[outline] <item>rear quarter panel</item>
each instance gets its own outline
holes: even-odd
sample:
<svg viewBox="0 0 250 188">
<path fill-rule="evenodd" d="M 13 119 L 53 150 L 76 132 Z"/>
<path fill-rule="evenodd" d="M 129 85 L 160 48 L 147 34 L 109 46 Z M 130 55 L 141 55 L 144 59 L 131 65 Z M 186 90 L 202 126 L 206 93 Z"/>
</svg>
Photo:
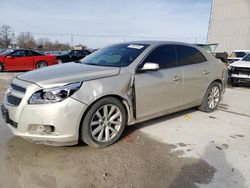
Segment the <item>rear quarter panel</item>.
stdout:
<svg viewBox="0 0 250 188">
<path fill-rule="evenodd" d="M 59 63 L 58 62 L 56 59 L 56 56 L 54 55 L 46 55 L 42 56 L 34 56 L 34 68 L 38 62 L 41 61 L 46 61 L 48 64 L 48 66 L 54 65 Z"/>
</svg>

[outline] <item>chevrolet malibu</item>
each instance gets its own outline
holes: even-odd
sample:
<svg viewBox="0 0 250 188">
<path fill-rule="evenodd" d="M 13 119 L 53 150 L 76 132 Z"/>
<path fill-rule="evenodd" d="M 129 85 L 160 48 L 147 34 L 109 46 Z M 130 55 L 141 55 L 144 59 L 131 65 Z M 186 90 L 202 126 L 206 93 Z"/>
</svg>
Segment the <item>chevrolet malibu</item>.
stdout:
<svg viewBox="0 0 250 188">
<path fill-rule="evenodd" d="M 83 59 L 79 64 L 71 63 L 49 67 L 25 73 L 13 79 L 7 90 L 1 110 L 7 125 L 12 131 L 16 135 L 38 144 L 57 145 L 75 145 L 80 139 L 92 147 L 100 148 L 111 145 L 118 140 L 126 126 L 193 107 L 198 107 L 201 111 L 212 112 L 216 109 L 225 90 L 225 84 L 227 80 L 227 71 L 223 63 L 197 46 L 176 42 L 145 41 L 143 42 L 124 43 L 109 46 L 99 50 Z"/>
</svg>

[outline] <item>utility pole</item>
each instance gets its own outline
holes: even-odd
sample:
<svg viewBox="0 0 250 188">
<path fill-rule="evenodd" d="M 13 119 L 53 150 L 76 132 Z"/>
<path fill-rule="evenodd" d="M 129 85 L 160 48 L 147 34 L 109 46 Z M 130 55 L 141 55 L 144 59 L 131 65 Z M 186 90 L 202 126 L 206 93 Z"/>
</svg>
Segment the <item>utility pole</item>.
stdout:
<svg viewBox="0 0 250 188">
<path fill-rule="evenodd" d="M 71 45 L 72 49 L 74 45 L 73 34 L 74 33 L 71 33 Z"/>
</svg>

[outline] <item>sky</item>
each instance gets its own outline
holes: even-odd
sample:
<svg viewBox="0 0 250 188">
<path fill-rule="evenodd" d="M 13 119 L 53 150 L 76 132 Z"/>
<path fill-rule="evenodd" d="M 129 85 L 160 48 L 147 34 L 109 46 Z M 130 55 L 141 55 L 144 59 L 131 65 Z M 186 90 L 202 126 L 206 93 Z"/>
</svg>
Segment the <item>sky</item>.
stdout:
<svg viewBox="0 0 250 188">
<path fill-rule="evenodd" d="M 0 0 L 0 25 L 5 24 L 10 25 L 16 36 L 21 32 L 28 31 L 32 33 L 36 39 L 41 38 L 48 38 L 51 40 L 57 40 L 75 45 L 79 43 L 85 44 L 91 48 L 98 48 L 109 44 L 127 41 L 144 40 L 168 40 L 181 41 L 193 43 L 197 42 L 200 43 L 206 42 L 212 0 L 70 0 Z"/>
</svg>

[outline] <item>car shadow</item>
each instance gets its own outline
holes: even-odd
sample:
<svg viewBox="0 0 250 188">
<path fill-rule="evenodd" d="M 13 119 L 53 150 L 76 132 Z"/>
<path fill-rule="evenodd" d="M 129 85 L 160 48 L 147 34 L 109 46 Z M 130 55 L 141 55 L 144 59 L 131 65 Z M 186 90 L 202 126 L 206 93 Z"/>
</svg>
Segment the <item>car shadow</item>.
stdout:
<svg viewBox="0 0 250 188">
<path fill-rule="evenodd" d="M 162 116 L 157 118 L 152 119 L 139 123 L 129 126 L 126 127 L 121 137 L 121 139 L 122 139 L 128 136 L 139 129 L 150 126 L 154 126 L 156 124 L 169 120 L 174 119 L 178 117 L 184 116 L 188 114 L 191 114 L 198 111 L 198 109 L 196 108 L 192 108 L 190 109 L 189 109 L 174 113 L 167 115 Z"/>
<path fill-rule="evenodd" d="M 242 188 L 246 188 L 245 182 L 246 180 L 242 173 L 240 171 L 227 161 L 226 152 L 222 149 L 218 150 L 214 144 L 210 144 L 212 145 L 207 145 L 204 153 L 199 160 L 195 160 L 192 162 L 181 167 L 180 172 L 170 185 L 167 186 L 167 188 L 196 188 L 201 187 L 198 185 L 209 185 L 209 187 L 227 187 Z"/>
</svg>

